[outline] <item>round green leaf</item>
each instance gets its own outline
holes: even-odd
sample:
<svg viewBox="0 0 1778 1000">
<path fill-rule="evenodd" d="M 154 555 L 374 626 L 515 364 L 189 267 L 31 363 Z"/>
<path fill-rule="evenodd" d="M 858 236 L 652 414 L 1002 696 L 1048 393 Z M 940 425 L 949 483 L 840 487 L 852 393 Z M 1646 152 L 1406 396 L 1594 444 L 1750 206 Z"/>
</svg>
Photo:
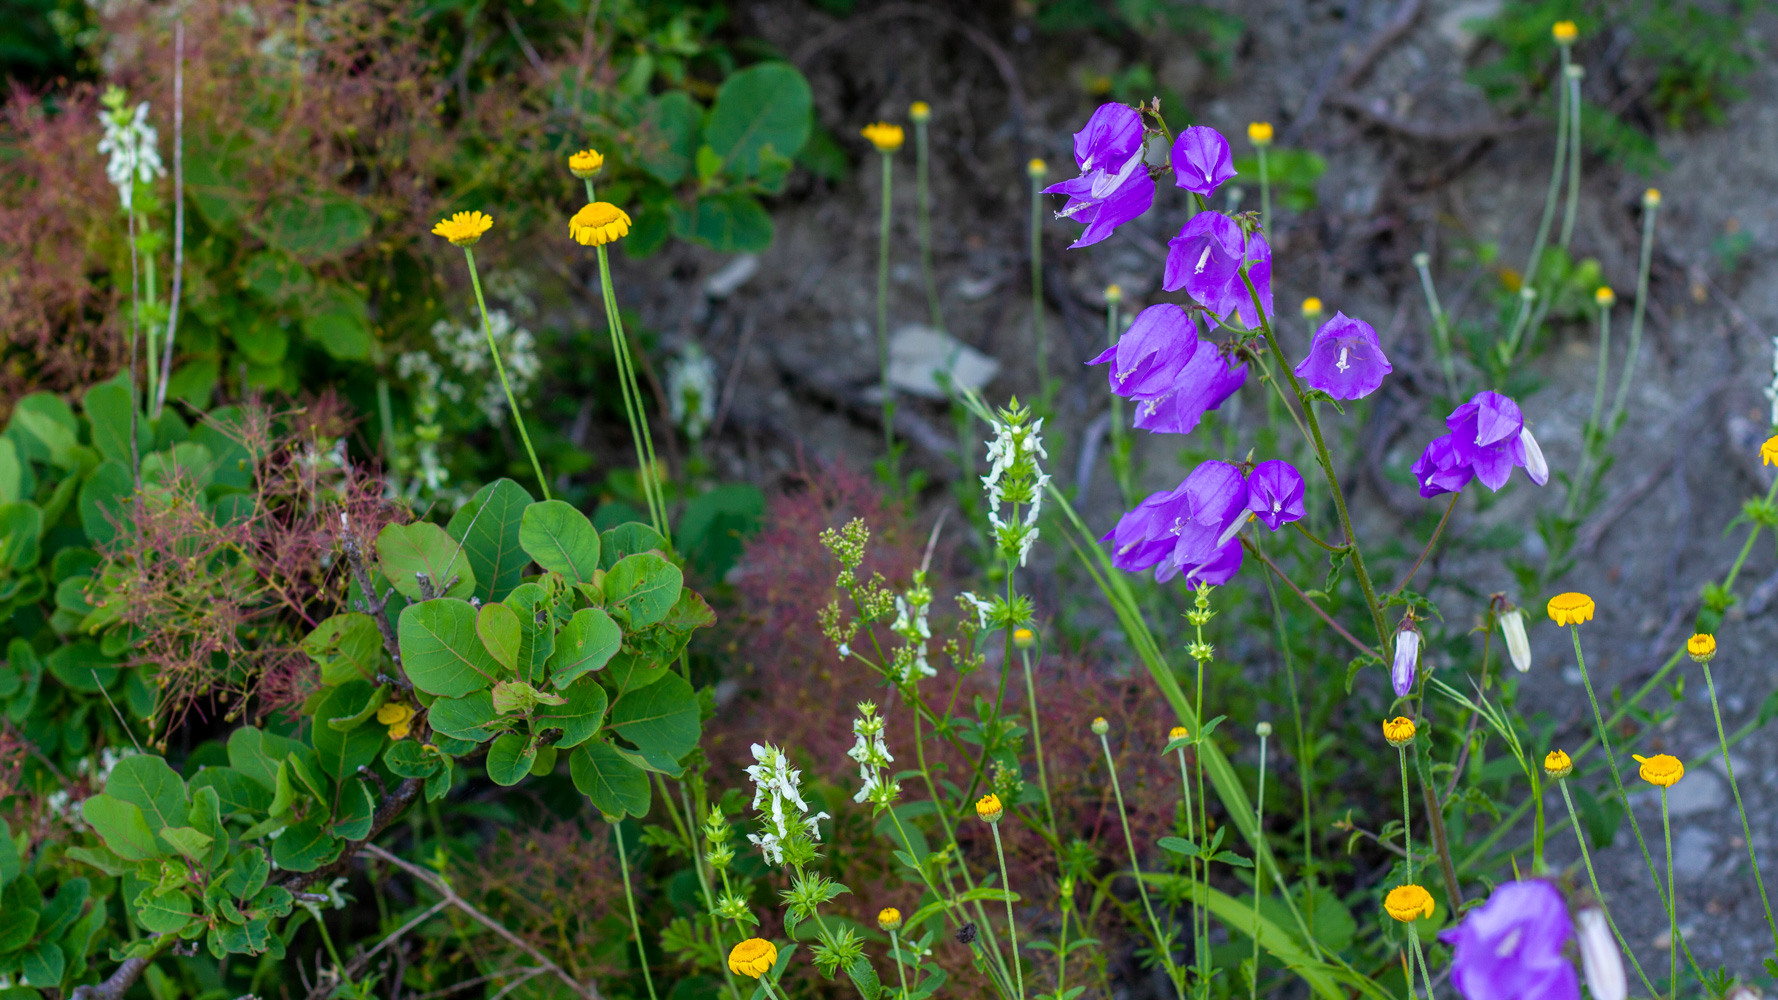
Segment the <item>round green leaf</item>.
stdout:
<svg viewBox="0 0 1778 1000">
<path fill-rule="evenodd" d="M 462 546 L 441 528 L 429 522 L 416 522 L 408 525 L 388 525 L 377 535 L 376 548 L 382 571 L 396 591 L 413 601 L 435 596 L 467 598 L 475 589 L 475 574 Z M 430 583 L 431 594 L 424 592 L 418 578 L 423 574 Z"/>
<path fill-rule="evenodd" d="M 683 584 L 683 575 L 679 568 L 661 556 L 650 552 L 631 555 L 620 560 L 606 574 L 602 586 L 607 605 L 616 614 L 626 619 L 629 630 L 642 629 L 664 619 L 679 597 Z"/>
<path fill-rule="evenodd" d="M 446 532 L 463 545 L 476 578 L 475 596 L 485 602 L 502 600 L 520 580 L 524 570 L 531 560 L 520 544 L 519 535 L 523 513 L 533 502 L 532 496 L 512 479 L 500 479 L 481 488 L 450 520 Z"/>
<path fill-rule="evenodd" d="M 441 698 L 434 702 L 429 711 L 428 721 L 435 732 L 472 743 L 478 743 L 491 739 L 494 731 L 484 727 L 499 716 L 493 707 L 491 691 L 481 690 L 460 698 Z"/>
<path fill-rule="evenodd" d="M 486 759 L 486 767 L 489 778 L 499 785 L 508 786 L 515 784 L 528 774 L 536 758 L 537 748 L 534 739 L 515 733 L 506 733 L 497 738 L 490 747 Z"/>
<path fill-rule="evenodd" d="M 523 513 L 520 531 L 520 542 L 525 551 L 544 569 L 558 572 L 572 581 L 589 583 L 599 565 L 600 537 L 588 518 L 573 506 L 562 501 L 551 500 L 531 505 Z"/>
<path fill-rule="evenodd" d="M 571 777 L 576 788 L 588 797 L 595 809 L 605 816 L 618 817 L 628 814 L 640 818 L 648 813 L 651 797 L 647 773 L 624 759 L 607 743 L 597 742 L 577 748 L 570 757 Z"/>
<path fill-rule="evenodd" d="M 484 604 L 477 612 L 476 632 L 487 651 L 495 660 L 510 671 L 517 671 L 522 642 L 522 630 L 518 614 L 511 608 L 499 603 Z"/>
<path fill-rule="evenodd" d="M 683 678 L 670 674 L 659 682 L 625 694 L 611 707 L 610 724 L 621 735 L 649 755 L 660 755 L 676 761 L 691 751 L 697 744 L 701 729 L 697 696 Z"/>
<path fill-rule="evenodd" d="M 488 687 L 501 675 L 502 669 L 483 645 L 476 632 L 476 611 L 468 602 L 451 599 L 439 599 L 412 604 L 403 609 L 398 622 L 398 641 L 404 669 L 415 686 L 428 693 L 442 697 L 460 697 Z"/>
<path fill-rule="evenodd" d="M 358 768 L 374 761 L 386 736 L 380 725 L 359 725 L 343 731 L 327 724 L 327 720 L 356 717 L 365 711 L 374 698 L 378 689 L 363 681 L 351 681 L 336 688 L 316 707 L 311 738 L 323 772 L 341 782 L 356 773 Z"/>
<path fill-rule="evenodd" d="M 758 170 L 760 150 L 768 144 L 782 157 L 793 157 L 807 140 L 811 125 L 812 94 L 806 78 L 786 62 L 764 62 L 730 75 L 722 84 L 705 125 L 704 140 L 722 159 L 722 169 L 735 177 L 751 176 Z"/>
<path fill-rule="evenodd" d="M 566 625 L 556 636 L 556 647 L 547 664 L 550 681 L 558 689 L 565 688 L 582 675 L 604 668 L 621 647 L 623 636 L 620 628 L 603 609 L 587 608 L 575 612 Z"/>
<path fill-rule="evenodd" d="M 585 677 L 563 689 L 564 703 L 560 705 L 539 705 L 533 718 L 532 727 L 534 732 L 541 732 L 547 729 L 560 728 L 563 732 L 553 746 L 563 749 L 571 749 L 585 742 L 597 733 L 602 726 L 607 706 L 607 696 L 603 688 L 591 677 Z"/>
</svg>

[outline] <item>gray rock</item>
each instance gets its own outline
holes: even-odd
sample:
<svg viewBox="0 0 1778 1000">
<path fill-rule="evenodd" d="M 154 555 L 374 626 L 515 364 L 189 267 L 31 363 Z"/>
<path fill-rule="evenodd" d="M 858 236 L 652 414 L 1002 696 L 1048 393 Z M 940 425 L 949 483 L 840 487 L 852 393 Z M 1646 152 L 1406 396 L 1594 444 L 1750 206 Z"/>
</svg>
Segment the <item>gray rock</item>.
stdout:
<svg viewBox="0 0 1778 1000">
<path fill-rule="evenodd" d="M 941 399 L 946 396 L 936 377 L 939 372 L 948 372 L 954 385 L 979 390 L 993 379 L 1000 367 L 997 361 L 941 331 L 922 325 L 909 325 L 896 330 L 890 338 L 888 378 L 891 384 L 902 391 L 930 398 Z"/>
<path fill-rule="evenodd" d="M 1720 809 L 1729 803 L 1727 784 L 1714 770 L 1699 768 L 1687 771 L 1686 777 L 1668 790 L 1668 805 L 1671 816 L 1677 818 Z"/>
<path fill-rule="evenodd" d="M 1674 838 L 1673 851 L 1673 868 L 1675 878 L 1698 878 L 1708 873 L 1713 864 L 1716 835 L 1700 827 L 1688 826 L 1678 831 Z"/>
</svg>

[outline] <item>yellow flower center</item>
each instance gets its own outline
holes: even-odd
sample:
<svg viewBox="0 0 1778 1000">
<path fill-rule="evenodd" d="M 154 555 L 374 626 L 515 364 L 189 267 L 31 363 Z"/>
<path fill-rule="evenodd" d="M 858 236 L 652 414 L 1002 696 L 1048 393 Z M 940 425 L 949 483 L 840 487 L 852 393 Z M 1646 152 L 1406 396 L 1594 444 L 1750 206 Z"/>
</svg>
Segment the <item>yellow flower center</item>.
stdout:
<svg viewBox="0 0 1778 1000">
<path fill-rule="evenodd" d="M 1572 771 L 1573 766 L 1571 758 L 1563 751 L 1558 749 L 1547 754 L 1543 764 L 1547 775 L 1558 779 L 1567 777 Z"/>
<path fill-rule="evenodd" d="M 1404 716 L 1399 716 L 1393 719 L 1385 720 L 1382 724 L 1382 730 L 1385 738 L 1392 746 L 1401 747 L 1408 745 L 1414 740 L 1417 732 L 1416 724 L 1410 719 Z"/>
<path fill-rule="evenodd" d="M 1684 765 L 1678 758 L 1667 754 L 1662 754 L 1646 758 L 1639 755 L 1632 756 L 1640 764 L 1639 775 L 1642 779 L 1654 785 L 1665 788 L 1677 783 L 1684 775 Z"/>
<path fill-rule="evenodd" d="M 1384 902 L 1384 909 L 1393 919 L 1404 923 L 1411 922 L 1422 917 L 1431 918 L 1435 911 L 1435 903 L 1430 893 L 1423 887 L 1413 884 L 1407 884 L 1392 889 L 1387 895 Z"/>
<path fill-rule="evenodd" d="M 777 956 L 777 949 L 771 942 L 761 938 L 750 938 L 740 942 L 731 949 L 728 959 L 729 968 L 736 974 L 758 979 L 774 966 Z"/>
<path fill-rule="evenodd" d="M 1557 595 L 1549 600 L 1547 607 L 1548 616 L 1558 625 L 1565 625 L 1585 623 L 1593 618 L 1596 606 L 1594 600 L 1587 595 L 1575 591 Z"/>
<path fill-rule="evenodd" d="M 631 218 L 618 207 L 608 202 L 596 202 L 584 206 L 570 220 L 570 238 L 585 246 L 602 246 L 628 234 L 631 224 Z"/>
</svg>

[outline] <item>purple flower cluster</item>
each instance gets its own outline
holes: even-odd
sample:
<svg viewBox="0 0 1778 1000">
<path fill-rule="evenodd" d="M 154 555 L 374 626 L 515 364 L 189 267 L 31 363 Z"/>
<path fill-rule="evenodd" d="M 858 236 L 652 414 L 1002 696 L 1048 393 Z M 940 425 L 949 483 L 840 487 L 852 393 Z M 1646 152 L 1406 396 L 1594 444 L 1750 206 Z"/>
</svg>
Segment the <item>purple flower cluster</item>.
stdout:
<svg viewBox="0 0 1778 1000">
<path fill-rule="evenodd" d="M 1491 490 L 1497 491 L 1506 483 L 1515 467 L 1525 468 L 1531 481 L 1540 486 L 1548 482 L 1549 470 L 1540 447 L 1525 424 L 1519 407 L 1511 398 L 1485 389 L 1454 410 L 1445 420 L 1450 432 L 1432 440 L 1412 468 L 1424 498 L 1461 491 L 1471 479 L 1478 479 Z"/>
<path fill-rule="evenodd" d="M 1572 925 L 1561 892 L 1551 883 L 1540 880 L 1523 880 L 1499 885 L 1485 904 L 1471 911 L 1458 926 L 1443 931 L 1438 938 L 1453 948 L 1451 983 L 1465 1000 L 1579 1000 L 1579 983 L 1574 967 L 1562 953 L 1572 933 Z"/>
<path fill-rule="evenodd" d="M 1302 517 L 1304 481 L 1296 469 L 1282 460 L 1260 462 L 1245 476 L 1239 467 L 1223 461 L 1208 461 L 1195 468 L 1176 489 L 1152 494 L 1120 519 L 1116 527 L 1100 540 L 1113 542 L 1113 564 L 1130 573 L 1152 569 L 1158 583 L 1182 576 L 1189 587 L 1224 584 L 1238 573 L 1243 557 L 1238 531 L 1249 520 L 1259 520 L 1273 530 Z"/>
<path fill-rule="evenodd" d="M 1109 363 L 1108 380 L 1112 391 L 1136 402 L 1134 427 L 1158 433 L 1190 433 L 1209 410 L 1215 409 L 1245 383 L 1246 364 L 1230 367 L 1213 344 L 1202 339 L 1198 323 L 1180 305 L 1160 304 L 1142 310 L 1116 344 L 1088 362 L 1093 365 Z"/>
<path fill-rule="evenodd" d="M 1249 330 L 1261 325 L 1253 303 L 1255 291 L 1268 319 L 1272 314 L 1271 251 L 1262 234 L 1247 234 L 1237 222 L 1219 213 L 1205 211 L 1194 216 L 1169 243 L 1162 285 L 1168 292 L 1182 289 L 1215 317 L 1226 318 L 1233 312 Z M 1251 293 L 1240 271 L 1247 264 L 1247 277 L 1254 285 Z"/>
<path fill-rule="evenodd" d="M 1069 199 L 1057 217 L 1085 222 L 1087 227 L 1071 247 L 1076 248 L 1098 243 L 1111 235 L 1116 227 L 1145 213 L 1152 205 L 1156 186 L 1144 165 L 1145 133 L 1139 112 L 1122 104 L 1108 103 L 1097 108 L 1084 129 L 1074 135 L 1074 156 L 1081 175 L 1045 188 L 1044 193 L 1066 194 Z"/>
</svg>

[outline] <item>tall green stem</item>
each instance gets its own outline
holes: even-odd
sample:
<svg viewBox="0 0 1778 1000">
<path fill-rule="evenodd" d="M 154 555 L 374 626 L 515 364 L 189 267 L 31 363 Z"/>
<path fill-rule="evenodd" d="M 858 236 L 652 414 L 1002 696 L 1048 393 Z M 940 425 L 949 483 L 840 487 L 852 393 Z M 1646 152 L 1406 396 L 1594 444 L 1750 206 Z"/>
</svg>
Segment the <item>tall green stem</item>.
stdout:
<svg viewBox="0 0 1778 1000">
<path fill-rule="evenodd" d="M 1261 219 L 1262 230 L 1265 234 L 1268 240 L 1272 238 L 1273 232 L 1270 222 L 1270 196 L 1267 151 L 1267 144 L 1256 144 L 1256 151 L 1262 204 Z"/>
<path fill-rule="evenodd" d="M 1407 884 L 1413 884 L 1413 856 L 1411 846 L 1410 815 L 1410 802 L 1408 773 L 1406 767 L 1405 746 L 1397 747 L 1402 783 L 1404 853 L 1407 867 Z"/>
<path fill-rule="evenodd" d="M 463 247 L 470 272 L 478 308 L 494 367 L 499 378 L 515 424 L 530 460 L 545 501 L 551 499 L 551 493 L 512 390 L 492 332 L 472 248 Z"/>
<path fill-rule="evenodd" d="M 1678 1000 L 1677 960 L 1679 940 L 1676 917 L 1676 893 L 1675 888 L 1671 829 L 1668 803 L 1667 788 L 1664 784 L 1661 788 L 1661 804 L 1667 866 L 1667 885 L 1666 898 L 1669 921 L 1669 938 L 1668 945 L 1670 964 L 1669 992 L 1673 1000 Z"/>
<path fill-rule="evenodd" d="M 1252 936 L 1250 991 L 1250 1000 L 1257 1000 L 1257 988 L 1259 952 L 1259 912 L 1263 878 L 1260 869 L 1256 864 L 1254 875 L 1253 925 L 1257 930 Z M 1268 737 L 1270 730 L 1269 724 L 1261 723 L 1258 731 L 1260 738 L 1260 756 L 1255 809 L 1256 830 L 1260 831 L 1259 836 L 1264 837 L 1264 799 Z M 1260 148 L 1263 166 L 1264 146 Z"/>
<path fill-rule="evenodd" d="M 1585 432 L 1579 471 L 1569 486 L 1564 508 L 1564 517 L 1573 517 L 1590 489 L 1588 473 L 1605 444 L 1606 433 L 1601 422 L 1608 369 L 1610 342 L 1610 305 L 1599 303 L 1599 354 L 1591 416 Z"/>
<path fill-rule="evenodd" d="M 1568 249 L 1575 224 L 1581 176 L 1581 114 L 1580 83 L 1584 73 L 1583 68 L 1577 64 L 1568 63 L 1565 58 L 1564 80 L 1570 117 L 1568 160 L 1569 169 L 1565 212 L 1558 245 L 1564 250 Z"/>
<path fill-rule="evenodd" d="M 1604 894 L 1600 888 L 1579 819 L 1564 780 L 1557 780 L 1561 791 L 1579 847 L 1593 893 L 1606 917 L 1609 925 L 1622 950 L 1629 960 L 1651 997 L 1656 996 L 1656 991 L 1645 974 L 1606 904 Z"/>
<path fill-rule="evenodd" d="M 931 228 L 929 170 L 930 159 L 928 117 L 923 114 L 913 117 L 916 142 L 917 194 L 917 218 L 919 247 L 923 281 L 928 299 L 932 327 L 941 331 L 945 329 L 933 260 Z"/>
<path fill-rule="evenodd" d="M 649 996 L 653 1000 L 658 1000 L 653 984 L 636 909 L 620 819 L 610 823 L 618 849 L 628 911 L 639 959 Z"/>
<path fill-rule="evenodd" d="M 900 953 L 898 931 L 892 927 L 889 931 L 892 947 L 892 953 L 896 966 L 901 989 L 901 996 L 904 1000 L 909 994 L 905 970 Z"/>
<path fill-rule="evenodd" d="M 1009 947 L 1011 951 L 1018 999 L 1024 1000 L 1024 991 L 1022 973 L 1022 964 L 1019 960 L 1016 929 L 1012 897 L 998 821 L 989 824 L 992 829 L 1000 871 L 1008 924 Z"/>
<path fill-rule="evenodd" d="M 1047 777 L 1038 710 L 1031 667 L 1029 649 L 1021 649 L 1021 654 L 1032 733 L 1033 746 L 1038 769 L 1046 822 L 1052 840 L 1059 848 L 1060 842 Z"/>
<path fill-rule="evenodd" d="M 1032 318 L 1042 398 L 1046 410 L 1049 404 L 1050 375 L 1042 280 L 1042 187 L 1043 171 L 1039 162 L 1034 162 L 1028 170 L 1030 185 L 1030 255 L 1032 310 Z"/>
<path fill-rule="evenodd" d="M 1570 54 L 1567 46 L 1560 46 L 1562 70 L 1557 79 L 1556 93 L 1558 104 L 1558 116 L 1555 154 L 1544 207 L 1539 226 L 1522 280 L 1524 287 L 1536 287 L 1541 259 L 1547 243 L 1563 181 L 1568 141 L 1569 120 L 1567 94 L 1564 84 Z"/>
<path fill-rule="evenodd" d="M 894 405 L 889 374 L 888 296 L 892 197 L 892 152 L 885 151 L 880 154 L 882 171 L 880 208 L 879 255 L 877 282 L 877 341 L 880 381 L 882 425 L 886 451 L 886 460 L 893 480 L 896 463 L 894 439 L 892 426 Z"/>
<path fill-rule="evenodd" d="M 1735 798 L 1750 862 L 1770 932 L 1774 938 L 1775 950 L 1778 950 L 1778 922 L 1775 922 L 1757 859 L 1748 819 L 1732 766 L 1709 662 L 1701 662 L 1709 694 L 1725 770 Z"/>
<path fill-rule="evenodd" d="M 1413 263 L 1418 273 L 1423 293 L 1433 320 L 1436 345 L 1448 395 L 1456 396 L 1456 380 L 1448 319 L 1442 308 L 1430 270 L 1430 255 L 1424 252 L 1414 254 Z"/>
<path fill-rule="evenodd" d="M 1651 189 L 1644 197 L 1644 224 L 1640 251 L 1637 287 L 1626 359 L 1607 425 L 1615 429 L 1624 411 L 1629 387 L 1635 375 L 1645 314 L 1656 219 L 1660 203 L 1659 193 Z"/>
<path fill-rule="evenodd" d="M 1146 889 L 1146 884 L 1140 867 L 1137 849 L 1127 818 L 1127 814 L 1115 765 L 1105 733 L 1099 732 L 1098 736 L 1101 744 L 1132 866 L 1132 870 L 1148 921 L 1152 930 L 1161 962 L 1173 981 L 1182 1000 L 1184 996 L 1183 977 L 1177 973 L 1168 944 L 1168 937 L 1163 933 Z"/>
</svg>

